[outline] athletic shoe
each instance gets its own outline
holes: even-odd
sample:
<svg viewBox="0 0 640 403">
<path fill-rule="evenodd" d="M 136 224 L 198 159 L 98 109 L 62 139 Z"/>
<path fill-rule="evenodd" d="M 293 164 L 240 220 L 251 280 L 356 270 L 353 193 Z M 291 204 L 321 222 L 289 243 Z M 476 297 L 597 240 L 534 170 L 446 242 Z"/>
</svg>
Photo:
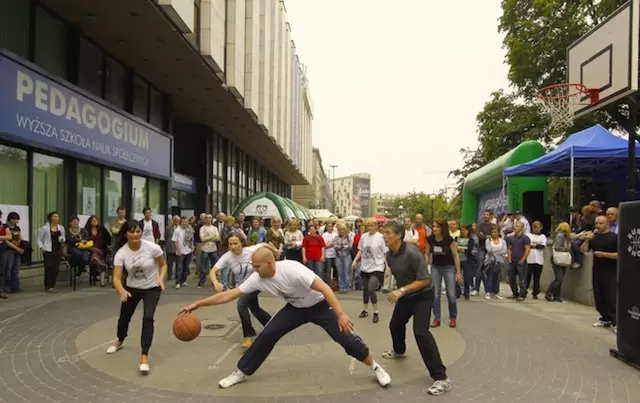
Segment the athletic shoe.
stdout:
<svg viewBox="0 0 640 403">
<path fill-rule="evenodd" d="M 123 344 L 119 345 L 113 345 L 109 346 L 106 352 L 106 354 L 113 354 L 117 352 L 123 348 Z"/>
<path fill-rule="evenodd" d="M 253 343 L 253 338 L 251 337 L 245 337 L 241 345 L 241 347 L 247 349 L 251 347 Z"/>
<path fill-rule="evenodd" d="M 451 382 L 449 378 L 448 378 L 444 380 L 437 380 L 428 388 L 427 392 L 428 394 L 436 396 L 441 395 L 451 390 Z"/>
<path fill-rule="evenodd" d="M 141 375 L 148 375 L 150 371 L 150 367 L 148 363 L 141 363 L 139 366 L 139 371 Z"/>
<path fill-rule="evenodd" d="M 245 382 L 249 377 L 240 370 L 236 370 L 229 375 L 225 378 L 219 381 L 218 386 L 220 388 L 228 388 L 240 383 Z"/>
<path fill-rule="evenodd" d="M 399 354 L 392 350 L 389 350 L 382 353 L 381 356 L 386 359 L 401 359 L 406 358 L 406 355 L 404 354 Z"/>
<path fill-rule="evenodd" d="M 389 386 L 391 382 L 391 378 L 389 374 L 379 365 L 377 365 L 373 371 L 376 378 L 381 387 L 385 388 Z"/>
</svg>

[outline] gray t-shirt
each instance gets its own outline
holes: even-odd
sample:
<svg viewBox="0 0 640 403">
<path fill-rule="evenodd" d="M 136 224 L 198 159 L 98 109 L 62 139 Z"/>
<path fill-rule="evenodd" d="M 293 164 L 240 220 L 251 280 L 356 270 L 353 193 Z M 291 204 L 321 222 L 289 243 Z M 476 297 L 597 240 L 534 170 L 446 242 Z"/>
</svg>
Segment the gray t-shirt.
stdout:
<svg viewBox="0 0 640 403">
<path fill-rule="evenodd" d="M 132 252 L 127 243 L 118 250 L 114 258 L 114 266 L 122 266 L 127 272 L 127 286 L 131 288 L 140 289 L 150 289 L 158 286 L 159 270 L 159 266 L 156 259 L 164 254 L 161 247 L 153 242 L 150 242 L 143 239 L 138 250 Z"/>
<path fill-rule="evenodd" d="M 386 258 L 388 264 L 397 283 L 398 287 L 403 287 L 417 280 L 421 280 L 430 279 L 431 277 L 427 270 L 426 260 L 424 255 L 417 246 L 403 242 L 397 253 L 395 253 L 389 249 Z M 428 286 L 423 289 L 415 293 L 427 292 L 434 287 L 431 281 Z"/>
</svg>

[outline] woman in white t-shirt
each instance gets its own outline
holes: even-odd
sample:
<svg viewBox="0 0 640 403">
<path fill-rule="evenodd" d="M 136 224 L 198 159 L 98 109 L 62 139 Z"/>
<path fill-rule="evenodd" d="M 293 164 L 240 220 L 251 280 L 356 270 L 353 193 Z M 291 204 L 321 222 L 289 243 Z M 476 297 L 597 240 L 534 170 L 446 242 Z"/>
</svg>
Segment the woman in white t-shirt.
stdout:
<svg viewBox="0 0 640 403">
<path fill-rule="evenodd" d="M 363 311 L 360 313 L 359 318 L 364 318 L 368 316 L 368 305 L 370 299 L 374 311 L 372 320 L 374 324 L 379 322 L 379 313 L 377 307 L 377 296 L 376 292 L 384 282 L 385 260 L 385 255 L 388 250 L 382 234 L 378 230 L 378 224 L 377 220 L 373 218 L 368 218 L 366 222 L 367 233 L 363 234 L 359 241 L 358 248 L 359 250 L 352 264 L 353 269 L 361 259 L 360 272 L 363 288 Z"/>
<path fill-rule="evenodd" d="M 217 261 L 211 271 L 210 278 L 217 293 L 225 290 L 224 286 L 218 279 L 218 273 L 229 271 L 236 280 L 236 287 L 243 283 L 254 271 L 251 258 L 253 253 L 261 247 L 267 247 L 274 251 L 278 250 L 265 243 L 255 245 L 247 247 L 243 247 L 242 242 L 237 235 L 231 235 L 228 239 L 229 250 Z M 256 334 L 251 322 L 249 310 L 264 327 L 268 323 L 271 318 L 270 314 L 260 307 L 258 299 L 259 290 L 241 296 L 238 300 L 237 305 L 237 309 L 241 322 L 244 337 L 242 347 L 247 348 L 251 347 Z"/>
<path fill-rule="evenodd" d="M 527 258 L 527 271 L 525 281 L 525 290 L 528 290 L 533 278 L 533 286 L 532 295 L 533 299 L 538 299 L 538 295 L 540 291 L 540 279 L 544 263 L 545 251 L 547 243 L 547 237 L 542 233 L 543 225 L 539 220 L 532 223 L 532 232 L 526 234 L 530 239 L 531 250 Z"/>
<path fill-rule="evenodd" d="M 336 268 L 336 252 L 334 247 L 335 239 L 339 234 L 334 230 L 334 223 L 328 222 L 325 226 L 325 230 L 321 235 L 325 243 L 324 279 L 329 285 L 333 277 L 334 268 Z"/>
<path fill-rule="evenodd" d="M 117 328 L 117 337 L 118 341 L 107 349 L 107 354 L 112 354 L 120 350 L 127 335 L 131 319 L 139 302 L 143 300 L 143 307 L 141 341 L 142 351 L 139 363 L 139 372 L 144 375 L 149 373 L 148 355 L 152 342 L 154 330 L 154 314 L 160 298 L 161 293 L 165 288 L 164 280 L 167 268 L 162 249 L 158 244 L 141 239 L 143 229 L 138 221 L 128 220 L 121 227 L 114 259 L 113 286 L 119 294 L 122 303 Z M 127 285 L 123 287 L 122 280 L 123 270 L 127 270 Z"/>
</svg>

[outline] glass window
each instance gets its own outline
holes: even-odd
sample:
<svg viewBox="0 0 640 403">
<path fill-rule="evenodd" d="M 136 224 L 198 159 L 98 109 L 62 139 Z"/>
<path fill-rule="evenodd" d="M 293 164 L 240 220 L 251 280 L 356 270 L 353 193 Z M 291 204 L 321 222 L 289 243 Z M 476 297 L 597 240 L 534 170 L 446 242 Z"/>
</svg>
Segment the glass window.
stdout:
<svg viewBox="0 0 640 403">
<path fill-rule="evenodd" d="M 132 176 L 132 203 L 133 209 L 132 214 L 132 218 L 137 219 L 143 219 L 143 210 L 147 205 L 147 179 L 143 177 L 136 176 Z"/>
<path fill-rule="evenodd" d="M 102 97 L 103 52 L 85 39 L 81 38 L 80 42 L 79 59 L 78 84 L 80 87 L 99 97 Z"/>
<path fill-rule="evenodd" d="M 146 122 L 148 119 L 148 111 L 149 101 L 148 86 L 147 82 L 140 77 L 136 76 L 134 82 L 134 103 L 133 114 Z"/>
<path fill-rule="evenodd" d="M 86 216 L 99 215 L 102 210 L 101 205 L 101 169 L 95 166 L 79 163 L 77 163 L 77 196 L 76 198 L 77 214 Z"/>
<path fill-rule="evenodd" d="M 0 145 L 0 182 L 2 185 L 2 192 L 0 192 L 0 204 L 17 205 L 28 205 L 28 194 L 27 190 L 28 178 L 28 169 L 27 152 L 19 149 Z M 4 216 L 1 218 L 5 219 L 8 212 L 3 211 Z"/>
<path fill-rule="evenodd" d="M 33 198 L 32 209 L 32 224 L 31 222 L 32 233 L 31 240 L 36 240 L 40 228 L 46 221 L 47 214 L 52 211 L 58 211 L 65 222 L 64 199 L 65 189 L 64 182 L 63 159 L 35 153 L 33 155 L 33 171 L 32 194 Z M 42 261 L 43 257 L 39 248 L 34 247 L 32 254 L 32 261 Z"/>
<path fill-rule="evenodd" d="M 105 95 L 105 99 L 110 103 L 122 109 L 125 107 L 125 94 L 126 72 L 125 68 L 118 62 L 111 58 L 107 58 L 107 62 Z"/>
<path fill-rule="evenodd" d="M 152 210 L 153 214 L 164 214 L 166 209 L 164 208 L 165 204 L 162 200 L 164 199 L 163 195 L 164 191 L 164 184 L 162 181 L 154 179 L 148 179 L 149 206 Z"/>
<path fill-rule="evenodd" d="M 2 12 L 0 12 L 0 48 L 5 48 L 26 59 L 29 57 L 30 10 L 31 2 L 23 0 L 2 0 Z"/>
<path fill-rule="evenodd" d="M 195 208 L 195 199 L 196 195 L 192 193 L 184 192 L 180 192 L 180 209 L 183 210 L 187 209 L 188 210 L 194 210 Z"/>
<path fill-rule="evenodd" d="M 164 95 L 153 87 L 151 87 L 150 92 L 149 119 L 149 123 L 158 128 L 164 131 L 163 122 L 163 109 Z"/>
<path fill-rule="evenodd" d="M 106 201 L 103 204 L 103 211 L 102 215 L 104 223 L 109 223 L 117 218 L 117 209 L 123 206 L 122 194 L 123 190 L 123 176 L 120 172 L 104 169 L 104 189 L 106 197 Z"/>
<path fill-rule="evenodd" d="M 35 49 L 34 62 L 52 73 L 60 77 L 66 78 L 67 74 L 66 31 L 66 27 L 62 22 L 43 9 L 37 6 L 36 11 L 35 34 Z"/>
</svg>

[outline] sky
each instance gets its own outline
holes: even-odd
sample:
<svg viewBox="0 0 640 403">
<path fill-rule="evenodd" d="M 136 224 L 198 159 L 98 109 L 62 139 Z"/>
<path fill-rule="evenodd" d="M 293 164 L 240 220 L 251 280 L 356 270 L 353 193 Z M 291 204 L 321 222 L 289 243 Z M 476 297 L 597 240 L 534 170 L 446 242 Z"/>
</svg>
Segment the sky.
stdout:
<svg viewBox="0 0 640 403">
<path fill-rule="evenodd" d="M 320 151 L 325 169 L 329 176 L 329 165 L 336 165 L 335 178 L 365 171 L 371 173 L 371 192 L 402 194 L 413 191 L 434 192 L 455 184 L 455 179 L 447 177 L 448 172 L 462 166 L 460 148 L 477 146 L 476 117 L 492 91 L 508 87 L 507 73 L 502 46 L 502 35 L 497 32 L 498 20 L 501 14 L 500 0 L 460 0 L 456 1 L 394 0 L 286 0 L 287 17 L 301 62 L 306 65 L 314 108 L 313 143 Z"/>
</svg>

